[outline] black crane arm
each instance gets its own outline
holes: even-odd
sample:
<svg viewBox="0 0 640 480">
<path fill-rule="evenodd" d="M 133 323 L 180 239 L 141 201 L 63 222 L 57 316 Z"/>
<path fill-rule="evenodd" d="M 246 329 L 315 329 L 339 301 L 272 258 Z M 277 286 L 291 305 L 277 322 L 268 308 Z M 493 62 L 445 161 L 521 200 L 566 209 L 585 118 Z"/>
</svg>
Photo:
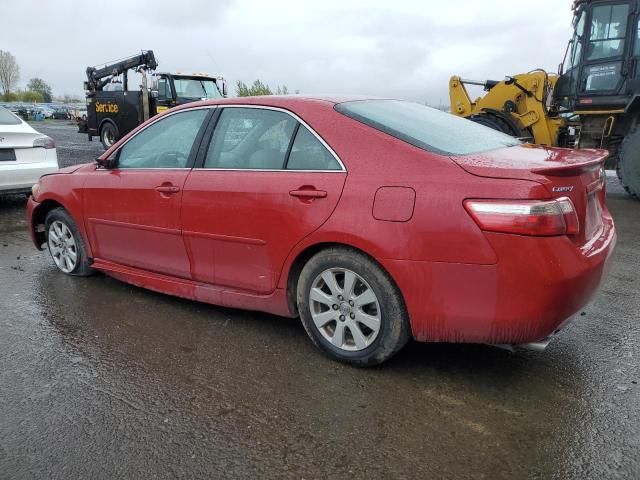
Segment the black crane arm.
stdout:
<svg viewBox="0 0 640 480">
<path fill-rule="evenodd" d="M 86 70 L 87 80 L 86 89 L 93 92 L 102 90 L 104 86 L 110 82 L 112 78 L 121 74 L 125 73 L 129 70 L 142 66 L 149 70 L 155 70 L 158 65 L 152 50 L 148 50 L 141 53 L 141 54 L 130 57 L 118 62 L 112 63 L 99 68 L 89 66 Z"/>
</svg>

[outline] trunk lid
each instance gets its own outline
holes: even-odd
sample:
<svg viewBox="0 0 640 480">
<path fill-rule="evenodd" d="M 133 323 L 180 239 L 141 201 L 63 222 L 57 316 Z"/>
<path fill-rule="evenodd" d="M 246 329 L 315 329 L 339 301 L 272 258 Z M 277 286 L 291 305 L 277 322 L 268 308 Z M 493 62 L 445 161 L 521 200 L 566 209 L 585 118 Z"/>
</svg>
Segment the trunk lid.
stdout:
<svg viewBox="0 0 640 480">
<path fill-rule="evenodd" d="M 608 154 L 607 150 L 589 149 L 571 149 L 553 148 L 529 144 L 477 154 L 451 157 L 453 161 L 470 174 L 482 177 L 506 179 L 516 179 L 534 181 L 543 185 L 549 194 L 548 198 L 569 197 L 576 209 L 580 223 L 580 234 L 571 237 L 577 243 L 584 243 L 594 237 L 602 226 L 602 213 L 605 203 L 605 178 L 603 166 Z"/>
<path fill-rule="evenodd" d="M 44 136 L 24 122 L 20 124 L 10 125 L 1 124 L 0 126 L 0 149 L 29 148 L 33 147 L 33 142 L 36 138 Z"/>
</svg>

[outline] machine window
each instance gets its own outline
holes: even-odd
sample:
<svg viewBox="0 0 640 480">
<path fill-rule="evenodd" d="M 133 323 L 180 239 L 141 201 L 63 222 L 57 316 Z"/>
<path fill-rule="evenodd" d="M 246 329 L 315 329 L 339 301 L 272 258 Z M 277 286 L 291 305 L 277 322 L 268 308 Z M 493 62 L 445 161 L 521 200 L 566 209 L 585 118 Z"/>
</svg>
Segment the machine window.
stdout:
<svg viewBox="0 0 640 480">
<path fill-rule="evenodd" d="M 571 70 L 575 68 L 579 63 L 581 58 L 582 48 L 582 44 L 584 32 L 585 21 L 586 13 L 583 11 L 580 15 L 579 19 L 576 24 L 575 34 L 571 44 L 570 55 L 570 63 L 567 70 Z"/>
<path fill-rule="evenodd" d="M 341 170 L 341 166 L 333 156 L 315 136 L 305 127 L 301 125 L 299 128 L 294 141 L 287 164 L 287 169 L 292 170 Z"/>
<path fill-rule="evenodd" d="M 222 112 L 210 143 L 204 165 L 205 168 L 237 169 L 255 169 L 266 170 L 283 168 L 287 152 L 297 121 L 286 113 L 271 110 L 246 108 L 225 108 Z"/>
<path fill-rule="evenodd" d="M 629 4 L 613 5 L 597 6 L 593 8 L 592 13 L 591 29 L 587 53 L 587 60 L 594 60 L 619 56 L 623 55 L 624 51 L 624 42 L 627 26 L 627 21 L 629 8 Z"/>
<path fill-rule="evenodd" d="M 136 135 L 124 145 L 120 151 L 118 159 L 118 168 L 122 169 L 137 168 L 185 168 L 195 139 L 208 112 L 208 109 L 197 109 L 174 114 L 166 117 L 154 123 Z"/>
<path fill-rule="evenodd" d="M 583 73 L 585 81 L 585 91 L 593 93 L 596 92 L 603 92 L 615 90 L 621 78 L 620 70 L 621 68 L 621 62 L 617 62 L 613 63 L 609 63 L 586 66 Z"/>
<path fill-rule="evenodd" d="M 158 97 L 161 99 L 172 99 L 172 94 L 171 89 L 169 83 L 166 78 L 160 78 L 158 81 L 157 87 L 158 91 Z"/>
</svg>

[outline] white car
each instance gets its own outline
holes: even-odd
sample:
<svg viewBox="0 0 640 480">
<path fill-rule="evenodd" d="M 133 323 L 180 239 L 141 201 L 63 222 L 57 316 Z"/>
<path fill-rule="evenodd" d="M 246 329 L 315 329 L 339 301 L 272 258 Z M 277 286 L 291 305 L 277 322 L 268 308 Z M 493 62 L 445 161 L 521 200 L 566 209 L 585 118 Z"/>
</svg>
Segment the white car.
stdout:
<svg viewBox="0 0 640 480">
<path fill-rule="evenodd" d="M 81 105 L 83 106 L 74 106 L 71 110 L 71 115 L 73 119 L 78 120 L 86 120 L 87 118 L 87 109 L 86 105 Z"/>
<path fill-rule="evenodd" d="M 49 119 L 53 118 L 54 113 L 53 109 L 47 106 L 41 106 L 37 107 L 37 111 L 39 111 L 43 115 L 45 119 Z"/>
<path fill-rule="evenodd" d="M 3 107 L 0 107 L 0 194 L 17 193 L 28 193 L 41 176 L 55 171 L 59 168 L 55 143 L 51 138 L 38 132 L 21 119 Z"/>
</svg>

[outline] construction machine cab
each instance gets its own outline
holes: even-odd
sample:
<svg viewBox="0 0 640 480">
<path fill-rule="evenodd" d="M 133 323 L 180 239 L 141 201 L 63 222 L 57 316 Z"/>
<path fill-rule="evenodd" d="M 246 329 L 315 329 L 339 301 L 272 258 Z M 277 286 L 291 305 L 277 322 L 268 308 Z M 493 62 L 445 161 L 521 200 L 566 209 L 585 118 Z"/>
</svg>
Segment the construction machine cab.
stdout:
<svg viewBox="0 0 640 480">
<path fill-rule="evenodd" d="M 156 99 L 157 109 L 161 111 L 174 106 L 195 101 L 219 98 L 226 96 L 226 82 L 222 76 L 212 76 L 202 73 L 187 74 L 173 73 L 158 73 L 154 75 L 152 83 L 152 90 Z"/>
<path fill-rule="evenodd" d="M 555 88 L 555 103 L 560 109 L 573 112 L 582 111 L 618 111 L 626 109 L 640 90 L 640 82 L 638 78 L 637 65 L 640 54 L 640 45 L 638 41 L 638 0 L 575 0 L 574 5 L 574 34 L 568 45 L 563 63 L 560 66 L 560 77 Z"/>
<path fill-rule="evenodd" d="M 573 37 L 569 42 L 557 75 L 538 70 L 510 76 L 500 82 L 470 81 L 454 75 L 450 78 L 449 87 L 452 113 L 508 134 L 529 139 L 534 143 L 550 146 L 572 148 L 606 148 L 610 154 L 606 167 L 615 168 L 622 185 L 629 193 L 640 199 L 640 65 L 640 0 L 573 0 Z M 464 84 L 484 85 L 486 93 L 473 102 Z"/>
</svg>

